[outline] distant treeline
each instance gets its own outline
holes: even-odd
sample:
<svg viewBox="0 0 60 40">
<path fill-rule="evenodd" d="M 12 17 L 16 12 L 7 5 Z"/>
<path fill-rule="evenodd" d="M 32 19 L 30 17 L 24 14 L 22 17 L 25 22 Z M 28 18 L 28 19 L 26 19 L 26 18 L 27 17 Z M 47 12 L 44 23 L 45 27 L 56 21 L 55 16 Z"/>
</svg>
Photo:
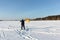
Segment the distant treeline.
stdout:
<svg viewBox="0 0 60 40">
<path fill-rule="evenodd" d="M 52 15 L 54 16 L 49 16 L 41 18 L 30 19 L 33 20 L 60 20 L 60 15 Z"/>
<path fill-rule="evenodd" d="M 28 19 L 32 21 L 41 20 L 60 20 L 60 15 L 51 15 L 53 16 L 48 16 L 40 18 L 36 18 L 30 19 Z M 14 19 L 16 20 L 0 20 L 1 21 L 20 21 L 20 19 L 18 20 Z"/>
</svg>

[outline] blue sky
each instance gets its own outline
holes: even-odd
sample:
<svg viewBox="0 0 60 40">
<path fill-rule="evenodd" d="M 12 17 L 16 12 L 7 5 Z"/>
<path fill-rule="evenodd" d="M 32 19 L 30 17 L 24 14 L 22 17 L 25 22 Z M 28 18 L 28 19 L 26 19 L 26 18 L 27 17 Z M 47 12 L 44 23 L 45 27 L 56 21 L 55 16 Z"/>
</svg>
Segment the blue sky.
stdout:
<svg viewBox="0 0 60 40">
<path fill-rule="evenodd" d="M 60 0 L 0 0 L 0 19 L 13 19 L 26 18 L 31 18 L 42 17 L 50 15 L 59 15 L 60 13 Z"/>
</svg>

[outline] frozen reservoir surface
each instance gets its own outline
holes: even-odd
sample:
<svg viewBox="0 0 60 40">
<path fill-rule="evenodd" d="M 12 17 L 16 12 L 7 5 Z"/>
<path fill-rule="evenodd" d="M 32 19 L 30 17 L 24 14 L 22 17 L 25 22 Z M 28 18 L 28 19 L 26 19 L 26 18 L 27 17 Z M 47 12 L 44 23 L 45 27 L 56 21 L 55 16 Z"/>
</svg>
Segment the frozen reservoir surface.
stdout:
<svg viewBox="0 0 60 40">
<path fill-rule="evenodd" d="M 29 23 L 25 23 L 26 29 L 27 30 L 20 30 L 21 25 L 19 24 L 21 24 L 20 21 L 0 21 L 0 40 L 60 40 L 60 21 L 59 20 L 53 21 L 55 20 L 50 21 L 48 20 L 46 21 L 30 21 Z"/>
</svg>

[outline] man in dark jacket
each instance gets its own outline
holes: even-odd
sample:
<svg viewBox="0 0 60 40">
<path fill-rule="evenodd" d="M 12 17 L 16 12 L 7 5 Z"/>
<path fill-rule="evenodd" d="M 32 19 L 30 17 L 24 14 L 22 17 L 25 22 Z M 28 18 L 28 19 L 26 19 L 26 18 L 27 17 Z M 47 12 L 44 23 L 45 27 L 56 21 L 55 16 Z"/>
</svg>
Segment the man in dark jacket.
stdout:
<svg viewBox="0 0 60 40">
<path fill-rule="evenodd" d="M 19 22 L 21 22 L 21 30 L 23 30 L 24 29 L 25 31 L 25 21 L 23 19 Z"/>
</svg>

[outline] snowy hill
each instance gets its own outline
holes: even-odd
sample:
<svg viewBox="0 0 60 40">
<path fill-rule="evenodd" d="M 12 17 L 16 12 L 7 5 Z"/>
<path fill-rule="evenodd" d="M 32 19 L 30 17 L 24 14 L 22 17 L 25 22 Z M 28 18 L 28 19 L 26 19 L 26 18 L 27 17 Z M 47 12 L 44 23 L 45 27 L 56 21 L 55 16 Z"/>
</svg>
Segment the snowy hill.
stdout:
<svg viewBox="0 0 60 40">
<path fill-rule="evenodd" d="M 29 23 L 24 24 L 26 25 L 26 30 L 20 30 L 20 28 L 21 26 L 19 21 L 0 21 L 0 40 L 60 40 L 60 21 L 59 20 L 55 21 L 32 21 Z"/>
</svg>

